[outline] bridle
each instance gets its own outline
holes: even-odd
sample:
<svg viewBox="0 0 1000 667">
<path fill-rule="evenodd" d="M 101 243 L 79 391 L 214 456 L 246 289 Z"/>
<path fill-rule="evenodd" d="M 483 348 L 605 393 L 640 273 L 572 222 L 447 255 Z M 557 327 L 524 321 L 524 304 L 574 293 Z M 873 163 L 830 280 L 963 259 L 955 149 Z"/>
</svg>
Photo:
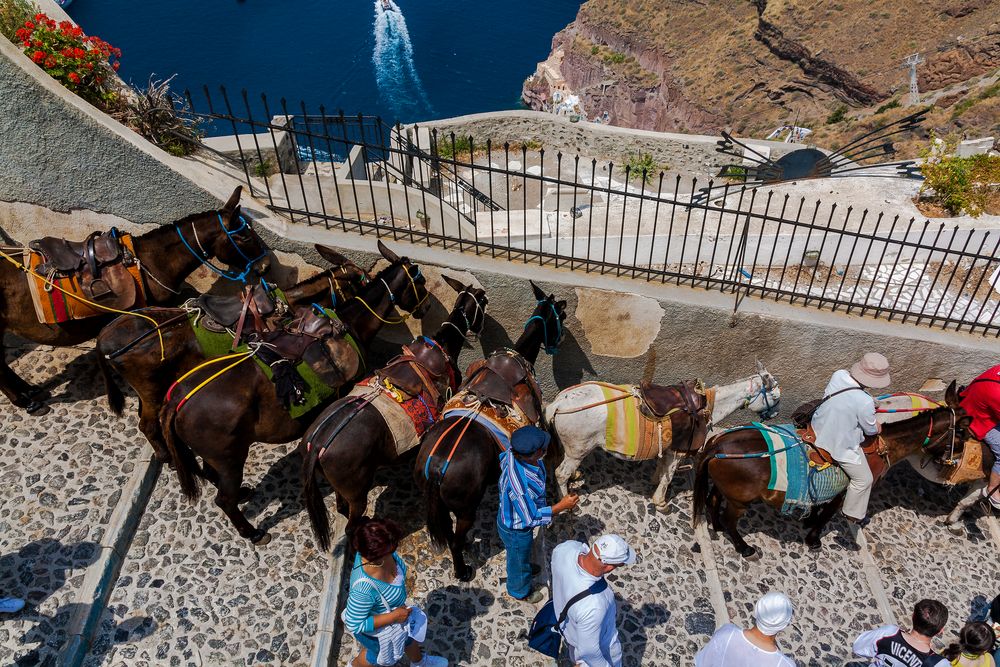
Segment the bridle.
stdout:
<svg viewBox="0 0 1000 667">
<path fill-rule="evenodd" d="M 460 333 L 464 337 L 473 341 L 477 340 L 484 330 L 486 322 L 486 315 L 488 311 L 488 299 L 484 305 L 479 300 L 473 293 L 464 289 L 458 295 L 457 299 L 461 300 L 463 296 L 467 296 L 471 298 L 475 306 L 475 310 L 471 322 L 465 312 L 465 308 L 457 310 L 457 314 L 461 315 L 464 321 L 465 327 L 465 332 L 463 333 L 460 327 L 449 320 L 447 320 L 442 324 L 450 326 Z M 475 325 L 478 320 L 479 324 L 478 330 Z"/>
<path fill-rule="evenodd" d="M 430 295 L 429 291 L 425 290 L 424 297 L 420 297 L 415 280 L 422 277 L 419 267 L 417 267 L 415 276 L 411 274 L 406 263 L 401 263 L 400 265 L 408 279 L 413 290 L 414 296 L 417 301 L 410 311 L 416 310 L 428 299 Z M 380 321 L 385 324 L 399 324 L 404 322 L 410 317 L 410 313 L 406 313 L 396 320 L 387 320 L 382 317 L 359 295 L 354 297 L 373 315 Z M 395 306 L 397 301 L 394 293 L 391 287 L 385 279 L 380 275 L 378 279 L 386 289 L 391 305 Z"/>
<path fill-rule="evenodd" d="M 201 264 L 207 267 L 218 275 L 229 280 L 246 284 L 247 278 L 253 271 L 253 265 L 268 255 L 266 250 L 256 258 L 249 258 L 242 250 L 234 238 L 245 231 L 252 232 L 252 228 L 247 219 L 242 215 L 238 216 L 242 224 L 234 230 L 227 229 L 223 221 L 221 213 L 217 213 L 220 228 L 235 249 L 246 262 L 243 271 L 239 273 L 229 272 L 216 266 L 210 261 L 211 255 L 203 246 L 198 235 L 196 223 L 192 221 L 191 228 L 197 251 L 185 238 L 178 223 L 174 223 L 174 227 L 180 239 L 189 252 L 198 259 Z"/>
<path fill-rule="evenodd" d="M 338 297 L 342 299 L 344 298 L 343 290 L 340 286 L 340 279 L 337 278 L 337 272 L 342 271 L 344 280 L 349 282 L 349 274 L 347 265 L 340 265 L 328 270 L 326 278 L 330 288 L 332 305 L 335 309 L 337 306 Z M 361 273 L 360 284 L 363 286 L 367 284 L 370 279 L 365 271 L 355 266 Z"/>
<path fill-rule="evenodd" d="M 758 371 L 757 376 L 760 380 L 760 389 L 753 391 L 744 399 L 742 409 L 748 408 L 759 398 L 764 402 L 764 409 L 759 414 L 765 420 L 773 417 L 777 414 L 779 403 L 776 401 L 772 404 L 769 398 L 770 387 L 768 387 L 767 381 L 762 373 Z"/>
<path fill-rule="evenodd" d="M 536 319 L 542 322 L 543 330 L 543 348 L 546 353 L 553 356 L 557 351 L 565 333 L 560 318 L 555 302 L 546 299 L 537 301 L 537 305 L 548 304 L 552 310 L 555 320 L 556 334 L 556 338 L 554 342 L 549 341 L 547 325 L 546 319 L 540 315 L 532 315 L 525 323 L 524 328 L 526 329 L 531 322 Z"/>
</svg>

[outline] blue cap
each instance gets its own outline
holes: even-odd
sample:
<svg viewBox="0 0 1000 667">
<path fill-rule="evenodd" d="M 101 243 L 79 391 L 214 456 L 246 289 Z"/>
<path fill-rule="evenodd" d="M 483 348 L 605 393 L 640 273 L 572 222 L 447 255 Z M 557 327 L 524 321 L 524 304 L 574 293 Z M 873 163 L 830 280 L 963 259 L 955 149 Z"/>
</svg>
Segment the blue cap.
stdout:
<svg viewBox="0 0 1000 667">
<path fill-rule="evenodd" d="M 548 446 L 551 438 L 550 433 L 535 426 L 530 425 L 519 428 L 512 433 L 511 438 L 511 449 L 516 453 L 522 455 L 528 455 Z"/>
</svg>

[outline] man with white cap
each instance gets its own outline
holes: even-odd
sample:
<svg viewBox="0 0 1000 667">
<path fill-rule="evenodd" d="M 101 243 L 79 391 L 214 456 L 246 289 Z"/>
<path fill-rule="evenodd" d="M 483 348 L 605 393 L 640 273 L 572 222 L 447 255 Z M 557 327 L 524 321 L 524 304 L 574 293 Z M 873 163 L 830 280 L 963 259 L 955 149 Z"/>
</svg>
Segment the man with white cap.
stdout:
<svg viewBox="0 0 1000 667">
<path fill-rule="evenodd" d="M 873 480 L 873 476 L 862 449 L 865 440 L 878 435 L 880 428 L 876 421 L 876 406 L 873 397 L 867 393 L 866 388 L 883 389 L 890 385 L 889 364 L 887 359 L 879 353 L 865 353 L 861 360 L 851 366 L 850 370 L 839 370 L 834 373 L 825 389 L 823 401 L 812 416 L 811 424 L 816 435 L 816 444 L 829 452 L 850 479 L 842 510 L 846 518 L 861 527 L 868 524 L 867 511 Z"/>
<path fill-rule="evenodd" d="M 576 664 L 588 667 L 622 667 L 622 650 L 616 626 L 616 605 L 614 593 L 605 585 L 604 576 L 622 565 L 633 564 L 636 560 L 636 554 L 623 538 L 613 533 L 599 537 L 590 547 L 583 543 L 571 540 L 559 544 L 553 551 L 551 565 L 553 606 L 558 616 L 573 597 L 590 588 L 593 592 L 575 603 L 568 610 L 567 619 L 560 629 L 568 649 L 570 660 Z"/>
<path fill-rule="evenodd" d="M 695 667 L 795 667 L 795 662 L 778 650 L 775 636 L 790 624 L 793 613 L 793 604 L 787 596 L 779 592 L 769 592 L 757 601 L 753 609 L 754 626 L 746 631 L 733 624 L 724 625 L 715 632 L 707 645 L 695 655 Z"/>
</svg>

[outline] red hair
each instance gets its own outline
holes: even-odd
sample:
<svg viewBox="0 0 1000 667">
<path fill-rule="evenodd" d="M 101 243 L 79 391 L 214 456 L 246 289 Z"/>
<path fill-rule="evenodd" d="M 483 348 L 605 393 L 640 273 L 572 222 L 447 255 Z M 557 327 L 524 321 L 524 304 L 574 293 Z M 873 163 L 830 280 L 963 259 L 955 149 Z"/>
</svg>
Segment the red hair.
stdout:
<svg viewBox="0 0 1000 667">
<path fill-rule="evenodd" d="M 387 519 L 378 519 L 363 517 L 358 521 L 352 537 L 353 546 L 365 560 L 372 561 L 377 560 L 395 551 L 402 536 L 402 530 L 394 521 Z"/>
</svg>

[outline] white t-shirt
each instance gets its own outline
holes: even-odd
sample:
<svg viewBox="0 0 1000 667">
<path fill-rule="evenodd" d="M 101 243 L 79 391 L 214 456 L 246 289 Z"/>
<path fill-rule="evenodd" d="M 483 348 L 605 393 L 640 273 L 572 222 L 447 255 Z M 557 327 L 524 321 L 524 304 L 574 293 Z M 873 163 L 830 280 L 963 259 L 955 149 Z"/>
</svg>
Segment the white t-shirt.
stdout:
<svg viewBox="0 0 1000 667">
<path fill-rule="evenodd" d="M 602 592 L 584 597 L 570 608 L 562 632 L 569 649 L 571 659 L 588 667 L 622 667 L 622 650 L 616 627 L 616 604 L 614 594 L 609 587 Z M 590 548 L 585 544 L 571 540 L 559 544 L 553 551 L 551 562 L 553 585 L 552 595 L 555 612 L 558 618 L 570 598 L 594 584 L 599 579 L 580 568 L 577 557 L 588 552 Z"/>
<path fill-rule="evenodd" d="M 695 657 L 695 667 L 795 667 L 795 661 L 777 651 L 768 651 L 753 644 L 745 636 L 742 629 L 733 624 L 727 624 L 717 630 L 706 646 L 699 651 Z"/>
<path fill-rule="evenodd" d="M 816 434 L 816 444 L 829 452 L 835 460 L 848 464 L 861 463 L 865 459 L 860 447 L 866 436 L 877 434 L 876 409 L 874 399 L 861 389 L 843 392 L 827 400 L 817 409 L 812 418 L 811 423 Z M 824 397 L 851 387 L 860 387 L 847 370 L 838 370 L 833 375 L 824 392 Z"/>
</svg>

